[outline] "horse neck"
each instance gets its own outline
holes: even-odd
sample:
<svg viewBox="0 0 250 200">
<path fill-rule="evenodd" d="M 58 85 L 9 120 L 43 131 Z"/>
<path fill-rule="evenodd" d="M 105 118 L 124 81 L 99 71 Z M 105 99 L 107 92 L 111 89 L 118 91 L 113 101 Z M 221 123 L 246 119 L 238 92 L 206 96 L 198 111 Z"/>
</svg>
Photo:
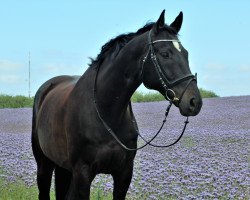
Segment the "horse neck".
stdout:
<svg viewBox="0 0 250 200">
<path fill-rule="evenodd" d="M 144 34 L 131 40 L 126 46 L 122 48 L 118 55 L 114 58 L 110 57 L 105 59 L 105 60 L 100 67 L 97 80 L 97 87 L 96 96 L 99 107 L 102 113 L 107 114 L 104 117 L 112 116 L 112 119 L 117 120 L 122 117 L 126 110 L 128 106 L 132 95 L 142 82 L 140 77 L 142 64 L 141 61 L 146 52 L 146 35 Z"/>
</svg>

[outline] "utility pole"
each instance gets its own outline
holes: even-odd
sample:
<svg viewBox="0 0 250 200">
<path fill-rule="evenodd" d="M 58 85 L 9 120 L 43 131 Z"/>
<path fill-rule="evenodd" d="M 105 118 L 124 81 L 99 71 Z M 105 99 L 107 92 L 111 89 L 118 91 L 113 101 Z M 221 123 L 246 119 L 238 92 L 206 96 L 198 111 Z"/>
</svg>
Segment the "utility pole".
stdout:
<svg viewBox="0 0 250 200">
<path fill-rule="evenodd" d="M 28 87 L 28 93 L 30 99 L 31 90 L 30 89 L 30 51 L 29 53 L 29 74 L 28 81 L 28 85 L 29 89 Z"/>
</svg>

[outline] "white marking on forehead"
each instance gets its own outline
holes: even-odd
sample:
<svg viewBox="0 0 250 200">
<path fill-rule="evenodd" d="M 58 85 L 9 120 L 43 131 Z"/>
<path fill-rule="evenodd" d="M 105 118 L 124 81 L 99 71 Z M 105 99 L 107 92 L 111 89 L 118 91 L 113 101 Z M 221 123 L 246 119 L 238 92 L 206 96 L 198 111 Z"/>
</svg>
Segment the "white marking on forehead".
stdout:
<svg viewBox="0 0 250 200">
<path fill-rule="evenodd" d="M 181 50 L 179 42 L 175 41 L 172 41 L 173 44 L 176 49 L 180 52 L 181 52 Z"/>
</svg>

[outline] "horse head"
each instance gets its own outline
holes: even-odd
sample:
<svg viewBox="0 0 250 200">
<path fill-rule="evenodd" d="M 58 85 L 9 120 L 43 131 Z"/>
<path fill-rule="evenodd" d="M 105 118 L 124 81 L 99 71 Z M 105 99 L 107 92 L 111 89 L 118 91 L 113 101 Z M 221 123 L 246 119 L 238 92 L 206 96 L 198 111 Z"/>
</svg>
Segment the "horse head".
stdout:
<svg viewBox="0 0 250 200">
<path fill-rule="evenodd" d="M 180 112 L 183 116 L 195 116 L 200 112 L 202 105 L 202 99 L 197 84 L 197 76 L 192 74 L 189 66 L 188 55 L 188 51 L 183 47 L 178 38 L 178 32 L 180 31 L 183 19 L 183 13 L 181 12 L 169 26 L 165 24 L 164 10 L 157 21 L 148 33 L 147 40 L 148 38 L 148 47 L 142 62 L 142 82 L 147 88 L 157 90 L 168 100 L 172 102 L 179 108 Z"/>
</svg>

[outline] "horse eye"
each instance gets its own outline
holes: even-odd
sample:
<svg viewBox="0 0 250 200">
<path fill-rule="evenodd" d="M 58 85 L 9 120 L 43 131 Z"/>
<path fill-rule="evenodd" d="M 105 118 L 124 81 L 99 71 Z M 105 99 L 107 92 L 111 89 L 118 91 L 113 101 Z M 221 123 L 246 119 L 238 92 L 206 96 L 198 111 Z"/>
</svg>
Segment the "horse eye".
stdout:
<svg viewBox="0 0 250 200">
<path fill-rule="evenodd" d="M 167 59 L 171 58 L 170 57 L 170 54 L 167 52 L 161 52 L 161 54 L 160 52 L 161 56 Z"/>
</svg>

